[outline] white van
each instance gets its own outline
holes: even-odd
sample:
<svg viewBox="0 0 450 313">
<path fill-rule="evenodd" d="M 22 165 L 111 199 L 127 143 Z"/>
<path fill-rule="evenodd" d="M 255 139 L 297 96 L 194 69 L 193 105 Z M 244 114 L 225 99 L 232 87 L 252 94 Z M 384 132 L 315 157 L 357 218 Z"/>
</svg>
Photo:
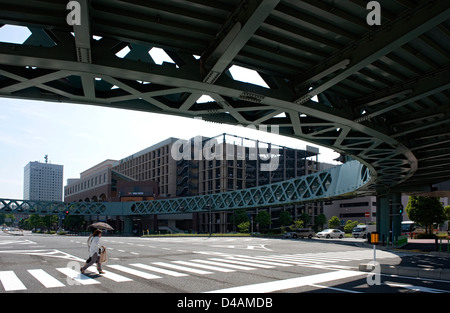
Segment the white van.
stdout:
<svg viewBox="0 0 450 313">
<path fill-rule="evenodd" d="M 369 237 L 371 233 L 376 231 L 376 225 L 357 225 L 352 231 L 352 236 L 355 238 L 361 238 L 365 239 Z"/>
</svg>

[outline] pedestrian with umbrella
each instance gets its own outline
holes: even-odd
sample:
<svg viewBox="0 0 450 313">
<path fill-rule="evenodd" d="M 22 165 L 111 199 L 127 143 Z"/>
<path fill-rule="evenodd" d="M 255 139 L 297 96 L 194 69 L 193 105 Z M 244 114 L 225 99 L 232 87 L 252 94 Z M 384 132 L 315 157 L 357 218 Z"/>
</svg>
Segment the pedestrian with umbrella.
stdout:
<svg viewBox="0 0 450 313">
<path fill-rule="evenodd" d="M 98 229 L 101 230 L 109 230 L 111 231 L 115 229 L 108 224 L 104 222 L 97 222 L 87 226 L 88 230 L 90 227 L 92 230 L 92 232 L 89 236 L 87 241 L 88 247 L 90 244 L 90 242 L 94 232 Z"/>
<path fill-rule="evenodd" d="M 104 273 L 101 266 L 101 254 L 104 254 L 105 258 L 106 256 L 106 247 L 101 245 L 100 240 L 102 235 L 102 231 L 100 229 L 96 229 L 93 234 L 88 240 L 89 259 L 87 260 L 85 264 L 80 270 L 82 274 L 84 274 L 86 269 L 88 268 L 95 263 L 97 263 L 97 269 L 99 273 L 100 274 L 104 274 Z"/>
</svg>

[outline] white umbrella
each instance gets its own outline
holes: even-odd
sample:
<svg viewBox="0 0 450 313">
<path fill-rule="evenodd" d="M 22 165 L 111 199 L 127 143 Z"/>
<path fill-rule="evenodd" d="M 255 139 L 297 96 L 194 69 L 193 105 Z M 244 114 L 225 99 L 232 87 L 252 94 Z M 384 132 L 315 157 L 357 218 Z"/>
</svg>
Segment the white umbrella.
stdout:
<svg viewBox="0 0 450 313">
<path fill-rule="evenodd" d="M 88 228 L 94 228 L 104 230 L 114 230 L 113 227 L 112 228 L 109 224 L 102 222 L 97 222 L 95 223 L 94 223 L 88 226 Z"/>
</svg>

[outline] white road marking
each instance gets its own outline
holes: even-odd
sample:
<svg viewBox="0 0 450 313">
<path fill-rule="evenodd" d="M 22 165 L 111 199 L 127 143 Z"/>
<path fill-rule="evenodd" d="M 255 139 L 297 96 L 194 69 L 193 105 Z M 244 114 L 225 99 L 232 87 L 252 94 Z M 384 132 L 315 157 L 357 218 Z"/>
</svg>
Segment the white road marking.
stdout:
<svg viewBox="0 0 450 313">
<path fill-rule="evenodd" d="M 71 279 L 83 285 L 99 284 L 101 283 L 97 281 L 70 268 L 57 268 L 57 270 L 66 275 Z"/>
<path fill-rule="evenodd" d="M 114 269 L 122 271 L 133 275 L 147 279 L 153 279 L 162 278 L 159 276 L 155 275 L 137 270 L 133 269 L 120 265 L 108 265 L 108 267 L 114 268 Z"/>
<path fill-rule="evenodd" d="M 315 284 L 311 284 L 310 286 L 318 288 L 334 290 L 342 292 L 353 293 L 363 293 L 359 291 L 350 290 L 339 288 L 327 286 Z"/>
<path fill-rule="evenodd" d="M 17 276 L 13 271 L 1 271 L 0 274 L 0 280 L 5 290 L 5 291 L 9 291 L 26 290 L 27 289 Z"/>
<path fill-rule="evenodd" d="M 407 284 L 398 283 L 392 282 L 385 282 L 383 283 L 391 287 L 402 288 L 403 288 L 419 292 L 436 293 L 448 293 L 449 291 L 432 288 Z"/>
<path fill-rule="evenodd" d="M 105 273 L 100 275 L 106 278 L 110 279 L 116 282 L 122 282 L 129 281 L 133 281 L 133 280 L 127 277 L 120 275 L 107 271 L 105 271 Z M 91 272 L 96 273 L 98 272 L 96 267 L 94 266 L 92 266 L 88 268 L 87 271 Z"/>
<path fill-rule="evenodd" d="M 139 263 L 134 263 L 136 264 L 129 264 L 133 266 L 134 266 L 147 270 L 156 272 L 167 275 L 176 277 L 189 276 L 188 274 L 176 272 L 174 271 L 163 269 L 148 265 Z"/>
<path fill-rule="evenodd" d="M 367 273 L 356 271 L 348 271 L 343 270 L 339 271 L 336 271 L 325 273 L 308 276 L 268 282 L 236 287 L 229 288 L 218 290 L 210 291 L 210 293 L 261 293 L 274 292 L 287 289 L 295 288 L 308 285 L 320 284 L 320 283 L 352 277 L 366 275 Z"/>
<path fill-rule="evenodd" d="M 267 265 L 271 265 L 284 267 L 288 267 L 292 266 L 292 264 L 288 264 L 277 262 L 271 262 L 260 260 L 256 257 L 247 256 L 241 255 L 236 255 L 235 259 L 239 259 L 244 261 L 248 261 L 250 262 L 263 264 Z"/>
<path fill-rule="evenodd" d="M 257 268 L 253 268 L 251 267 L 238 265 L 222 263 L 223 262 L 217 262 L 208 260 L 196 259 L 197 260 L 192 260 L 190 261 L 201 263 L 214 265 L 218 266 L 225 267 L 242 270 L 254 270 Z"/>
<path fill-rule="evenodd" d="M 245 266 L 246 265 L 253 267 L 264 268 L 268 269 L 269 268 L 274 268 L 274 266 L 265 265 L 253 263 L 245 261 L 246 262 L 240 261 L 239 260 L 239 259 L 232 257 L 230 257 L 225 259 L 211 258 L 211 260 L 229 263 L 243 265 Z"/>
<path fill-rule="evenodd" d="M 156 262 L 152 264 L 171 268 L 176 269 L 183 271 L 190 272 L 203 275 L 206 274 L 212 274 L 212 272 L 204 271 L 190 268 L 173 264 L 161 262 Z"/>
<path fill-rule="evenodd" d="M 27 271 L 34 277 L 43 285 L 47 288 L 61 287 L 65 287 L 65 285 L 43 270 L 41 269 L 32 269 Z"/>
<path fill-rule="evenodd" d="M 225 268 L 216 266 L 201 264 L 194 263 L 190 262 L 180 261 L 174 261 L 174 263 L 190 266 L 201 268 L 209 270 L 217 271 L 222 272 L 234 272 L 235 270 Z"/>
</svg>

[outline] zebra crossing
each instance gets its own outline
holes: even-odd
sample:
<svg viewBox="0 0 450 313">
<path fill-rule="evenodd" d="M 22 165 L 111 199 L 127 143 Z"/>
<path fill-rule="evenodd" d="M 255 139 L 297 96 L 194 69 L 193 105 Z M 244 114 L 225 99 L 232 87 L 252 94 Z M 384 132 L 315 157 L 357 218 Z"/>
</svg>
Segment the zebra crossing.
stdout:
<svg viewBox="0 0 450 313">
<path fill-rule="evenodd" d="M 140 279 L 151 280 L 172 277 L 186 277 L 192 275 L 211 275 L 217 273 L 229 273 L 239 271 L 249 271 L 297 266 L 318 267 L 325 269 L 352 269 L 352 266 L 341 265 L 345 262 L 371 259 L 373 255 L 371 250 L 363 250 L 359 251 L 332 252 L 318 253 L 288 254 L 281 255 L 277 254 L 254 256 L 235 254 L 210 254 L 206 259 L 196 258 L 188 260 L 177 260 L 160 262 L 121 264 L 105 264 L 103 268 L 104 273 L 100 282 L 97 275 L 90 278 L 90 274 L 81 274 L 79 270 L 80 263 L 71 261 L 72 267 L 59 267 L 54 270 L 30 269 L 25 271 L 46 288 L 63 288 L 72 285 L 96 285 L 110 281 L 117 283 L 131 282 Z M 26 286 L 19 277 L 25 275 L 22 273 L 18 276 L 14 271 L 0 271 L 0 280 L 4 290 L 0 287 L 0 292 L 27 290 Z M 399 257 L 399 253 L 379 251 L 377 255 L 378 259 Z M 93 266 L 86 270 L 90 273 L 96 273 L 96 268 Z M 201 252 L 197 253 L 206 256 L 207 252 Z"/>
</svg>

